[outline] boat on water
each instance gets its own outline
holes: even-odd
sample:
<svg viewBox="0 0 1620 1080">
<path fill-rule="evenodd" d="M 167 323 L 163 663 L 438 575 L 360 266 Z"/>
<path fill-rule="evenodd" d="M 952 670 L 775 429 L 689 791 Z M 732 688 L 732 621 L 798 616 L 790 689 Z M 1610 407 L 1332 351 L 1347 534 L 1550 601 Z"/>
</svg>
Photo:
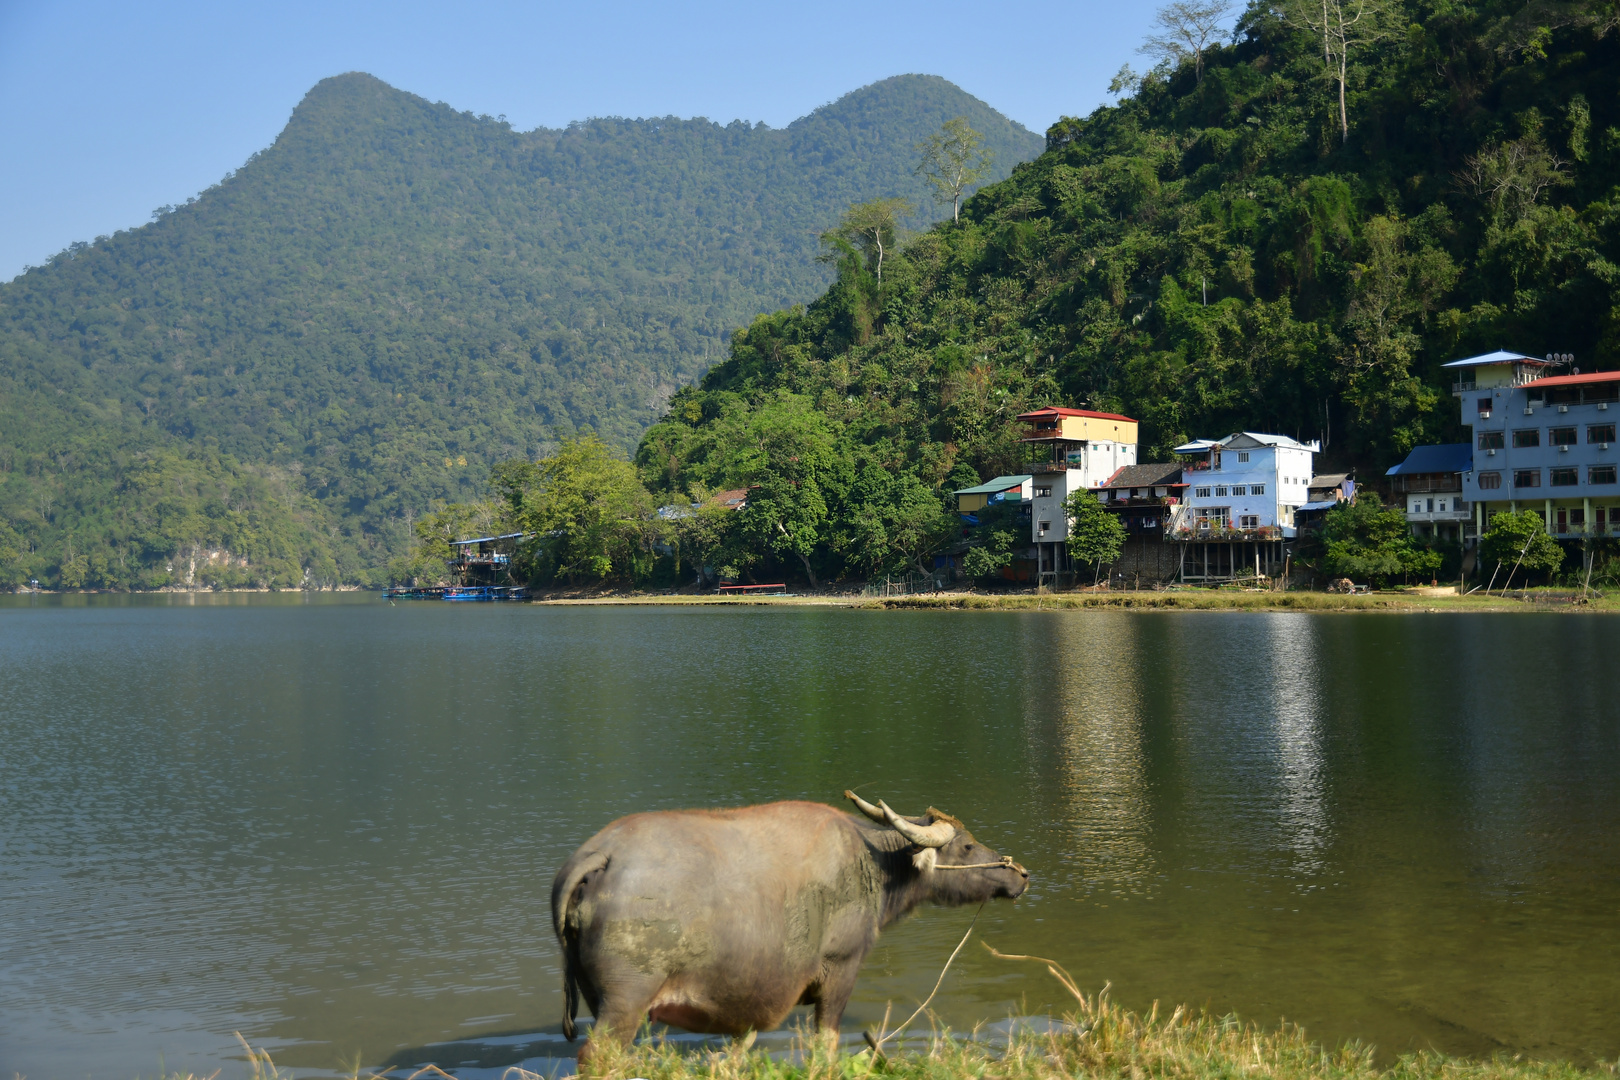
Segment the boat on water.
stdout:
<svg viewBox="0 0 1620 1080">
<path fill-rule="evenodd" d="M 462 602 L 491 602 L 524 600 L 528 598 L 527 588 L 520 586 L 481 586 L 468 586 L 394 587 L 385 591 L 385 598 L 392 600 L 436 600 Z"/>
</svg>

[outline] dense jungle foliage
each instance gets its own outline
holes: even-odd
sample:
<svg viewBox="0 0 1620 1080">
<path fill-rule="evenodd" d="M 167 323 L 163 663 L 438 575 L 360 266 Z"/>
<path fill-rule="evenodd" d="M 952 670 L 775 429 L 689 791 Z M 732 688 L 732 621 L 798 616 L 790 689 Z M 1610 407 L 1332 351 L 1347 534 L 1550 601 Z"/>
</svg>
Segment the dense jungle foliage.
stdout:
<svg viewBox="0 0 1620 1080">
<path fill-rule="evenodd" d="M 1052 402 L 1122 412 L 1142 420 L 1142 460 L 1162 459 L 1180 441 L 1246 429 L 1323 439 L 1319 468 L 1355 468 L 1372 481 L 1416 443 L 1465 439 L 1442 362 L 1497 348 L 1573 352 L 1585 370 L 1620 361 L 1620 31 L 1620 9 L 1610 0 L 1456 3 L 1446 0 L 1370 0 L 1344 73 L 1348 134 L 1341 132 L 1337 70 L 1324 62 L 1324 40 L 1278 5 L 1252 3 L 1231 40 L 1204 53 L 1201 78 L 1193 60 L 1116 80 L 1120 103 L 1052 126 L 1045 155 L 969 200 L 958 223 L 943 223 L 887 257 L 842 235 L 828 237 L 839 278 L 815 303 L 758 318 L 696 387 L 678 392 L 637 451 L 644 482 L 663 500 L 749 484 L 791 496 L 775 544 L 737 545 L 744 556 L 832 576 L 860 570 L 845 540 L 854 524 L 928 493 L 943 505 L 950 488 L 1020 466 L 1016 413 Z"/>
<path fill-rule="evenodd" d="M 25 581 L 119 588 L 172 583 L 178 553 L 195 548 L 231 551 L 230 583 L 381 582 L 388 559 L 406 552 L 418 518 L 481 493 L 494 462 L 535 456 L 585 428 L 628 451 L 669 400 L 723 354 L 728 333 L 757 314 L 817 296 L 832 278 L 815 240 L 852 201 L 901 196 L 922 208 L 914 227 L 951 212 L 931 199 L 912 147 L 954 117 L 965 116 L 996 156 L 995 179 L 1041 151 L 1040 139 L 938 77 L 905 75 L 858 90 L 782 129 L 698 119 L 595 119 L 560 130 L 513 131 L 501 118 L 473 117 L 352 73 L 316 85 L 271 148 L 185 206 L 163 208 L 146 227 L 76 245 L 0 289 L 0 587 Z"/>
</svg>

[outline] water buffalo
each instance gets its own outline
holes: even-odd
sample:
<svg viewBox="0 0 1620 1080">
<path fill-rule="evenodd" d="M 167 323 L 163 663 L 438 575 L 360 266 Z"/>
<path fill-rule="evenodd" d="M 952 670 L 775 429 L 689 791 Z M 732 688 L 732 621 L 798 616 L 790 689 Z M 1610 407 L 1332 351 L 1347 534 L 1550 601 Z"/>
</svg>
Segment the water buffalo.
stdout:
<svg viewBox="0 0 1620 1080">
<path fill-rule="evenodd" d="M 555 875 L 551 896 L 554 929 L 564 955 L 565 1034 L 572 1041 L 580 994 L 598 1021 L 597 1032 L 628 1043 L 644 1016 L 696 1032 L 737 1035 L 777 1027 L 796 1004 L 815 1004 L 817 1030 L 836 1033 L 863 959 L 882 929 L 924 903 L 952 906 L 1021 895 L 1029 882 L 1025 868 L 978 843 L 959 821 L 931 807 L 923 817 L 903 817 L 845 791 L 863 818 L 812 802 L 784 802 L 734 809 L 640 813 L 614 821 L 583 845 Z M 589 1060 L 589 1042 L 579 1060 Z"/>
</svg>

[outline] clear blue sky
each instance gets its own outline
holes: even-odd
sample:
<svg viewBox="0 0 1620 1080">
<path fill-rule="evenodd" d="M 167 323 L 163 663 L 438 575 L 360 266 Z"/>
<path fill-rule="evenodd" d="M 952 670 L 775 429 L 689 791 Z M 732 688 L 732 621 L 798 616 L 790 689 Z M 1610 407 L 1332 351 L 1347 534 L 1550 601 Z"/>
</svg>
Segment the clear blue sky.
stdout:
<svg viewBox="0 0 1620 1080">
<path fill-rule="evenodd" d="M 595 116 L 705 116 L 723 123 L 738 118 L 781 126 L 850 90 L 896 73 L 941 74 L 1038 133 L 1061 115 L 1084 114 L 1107 99 L 1106 85 L 1123 62 L 1146 66 L 1136 53 L 1155 5 L 1081 0 L 1065 2 L 824 0 L 792 4 L 572 2 L 491 3 L 201 2 L 76 2 L 72 0 L 0 0 L 0 280 L 8 280 L 71 243 L 145 223 L 154 208 L 195 195 L 271 143 L 304 93 L 322 77 L 352 70 L 368 71 L 395 86 L 463 110 L 506 116 L 520 130 Z"/>
</svg>

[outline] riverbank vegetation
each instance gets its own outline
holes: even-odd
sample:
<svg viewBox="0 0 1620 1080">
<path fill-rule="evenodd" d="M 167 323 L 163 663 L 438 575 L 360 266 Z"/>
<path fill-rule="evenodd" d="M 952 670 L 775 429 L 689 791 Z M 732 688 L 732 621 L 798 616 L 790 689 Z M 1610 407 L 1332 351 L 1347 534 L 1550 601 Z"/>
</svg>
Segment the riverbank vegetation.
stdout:
<svg viewBox="0 0 1620 1080">
<path fill-rule="evenodd" d="M 1023 1029 L 1002 1040 L 937 1035 L 926 1049 L 875 1058 L 869 1049 L 854 1055 L 831 1054 L 818 1040 L 805 1041 L 797 1061 L 779 1061 L 760 1051 L 686 1054 L 656 1042 L 604 1053 L 586 1075 L 671 1080 L 942 1080 L 971 1077 L 986 1080 L 1148 1080 L 1227 1080 L 1236 1076 L 1273 1080 L 1596 1080 L 1617 1075 L 1612 1063 L 1584 1067 L 1566 1062 L 1539 1062 L 1504 1056 L 1480 1061 L 1431 1053 L 1410 1054 L 1380 1065 L 1373 1047 L 1352 1043 L 1329 1049 L 1311 1041 L 1302 1029 L 1286 1025 L 1271 1031 L 1236 1019 L 1178 1008 L 1164 1016 L 1157 1007 L 1145 1015 L 1119 1007 L 1104 996 L 1081 996 L 1080 1007 L 1048 1031 Z M 539 1080 L 535 1075 L 516 1070 L 514 1080 Z"/>
</svg>

